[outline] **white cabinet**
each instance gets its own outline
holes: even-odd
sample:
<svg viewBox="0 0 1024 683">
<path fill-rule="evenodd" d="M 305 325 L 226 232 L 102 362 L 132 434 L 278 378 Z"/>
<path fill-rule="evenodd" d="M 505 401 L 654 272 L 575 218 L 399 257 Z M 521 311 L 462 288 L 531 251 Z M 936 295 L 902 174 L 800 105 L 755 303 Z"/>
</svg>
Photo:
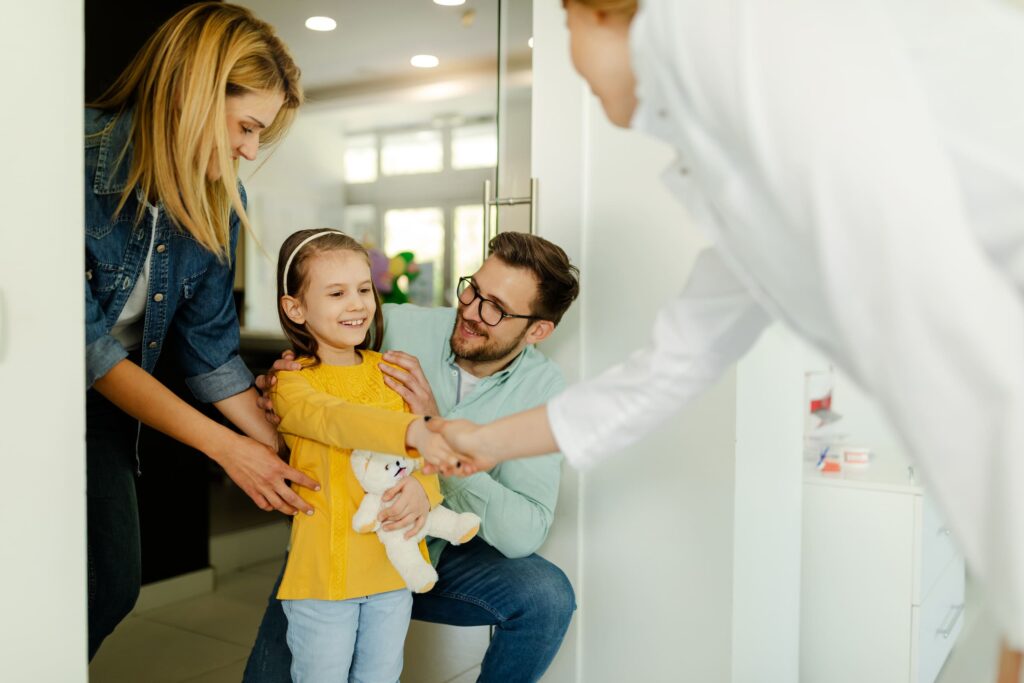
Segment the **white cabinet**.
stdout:
<svg viewBox="0 0 1024 683">
<path fill-rule="evenodd" d="M 809 465 L 804 474 L 802 546 L 800 680 L 804 683 L 933 683 L 963 626 L 964 564 L 925 489 L 913 480 L 913 472 L 896 460 L 877 462 L 862 471 L 846 471 L 840 474 L 822 474 Z"/>
</svg>

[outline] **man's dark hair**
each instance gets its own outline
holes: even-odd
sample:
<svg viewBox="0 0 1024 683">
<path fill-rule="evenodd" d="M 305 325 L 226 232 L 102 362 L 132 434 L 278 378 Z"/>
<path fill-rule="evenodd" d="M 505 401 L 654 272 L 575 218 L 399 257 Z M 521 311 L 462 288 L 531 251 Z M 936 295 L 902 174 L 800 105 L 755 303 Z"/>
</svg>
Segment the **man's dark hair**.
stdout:
<svg viewBox="0 0 1024 683">
<path fill-rule="evenodd" d="M 503 232 L 489 242 L 489 253 L 510 266 L 525 269 L 531 272 L 536 280 L 538 293 L 531 314 L 538 319 L 549 320 L 557 325 L 566 311 L 579 294 L 579 269 L 571 264 L 564 250 L 546 239 L 533 235 L 516 232 Z"/>
</svg>

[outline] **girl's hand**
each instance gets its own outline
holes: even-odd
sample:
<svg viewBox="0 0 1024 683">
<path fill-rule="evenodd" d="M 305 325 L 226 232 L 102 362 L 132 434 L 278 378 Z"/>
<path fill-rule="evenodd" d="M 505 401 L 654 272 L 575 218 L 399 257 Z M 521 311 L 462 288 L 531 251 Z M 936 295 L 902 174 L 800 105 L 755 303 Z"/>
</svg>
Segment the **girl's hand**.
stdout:
<svg viewBox="0 0 1024 683">
<path fill-rule="evenodd" d="M 407 540 L 412 538 L 421 531 L 426 522 L 430 509 L 428 496 L 422 484 L 414 477 L 408 476 L 383 494 L 382 498 L 383 502 L 395 500 L 389 507 L 382 507 L 377 519 L 382 523 L 383 530 L 390 531 L 412 525 L 404 536 Z"/>
<path fill-rule="evenodd" d="M 429 420 L 444 422 L 441 418 L 432 418 L 428 416 L 414 421 L 408 427 L 406 438 L 406 445 L 417 450 L 424 461 L 423 473 L 428 474 L 439 472 L 446 474 L 454 472 L 459 465 L 459 454 L 451 448 L 442 436 L 431 431 L 427 426 Z"/>
<path fill-rule="evenodd" d="M 380 363 L 379 367 L 384 375 L 384 383 L 401 396 L 409 407 L 410 412 L 421 415 L 440 416 L 439 411 L 429 383 L 424 374 L 417 357 L 400 351 L 388 351 L 383 354 L 383 358 L 387 363 Z"/>
<path fill-rule="evenodd" d="M 270 393 L 276 382 L 276 373 L 282 371 L 300 371 L 302 367 L 295 359 L 295 355 L 290 349 L 282 352 L 281 358 L 275 361 L 271 369 L 264 375 L 256 376 L 255 385 L 259 393 L 257 405 L 264 411 L 267 421 L 276 427 L 280 423 L 280 419 L 275 413 Z"/>
<path fill-rule="evenodd" d="M 250 438 L 225 430 L 228 435 L 225 442 L 208 455 L 218 463 L 238 486 L 262 509 L 268 511 L 276 509 L 284 514 L 293 515 L 300 511 L 312 516 L 314 508 L 301 498 L 288 484 L 289 480 L 301 486 L 317 491 L 321 488 L 315 480 L 284 463 L 270 448 Z"/>
<path fill-rule="evenodd" d="M 453 465 L 448 465 L 447 469 L 437 468 L 445 474 L 454 474 L 458 476 L 466 476 L 491 469 L 501 462 L 497 455 L 486 451 L 483 431 L 485 427 L 467 420 L 435 420 L 428 422 L 427 428 L 434 434 L 443 438 L 448 448 L 457 454 L 458 462 Z M 425 466 L 424 473 L 429 473 Z"/>
</svg>

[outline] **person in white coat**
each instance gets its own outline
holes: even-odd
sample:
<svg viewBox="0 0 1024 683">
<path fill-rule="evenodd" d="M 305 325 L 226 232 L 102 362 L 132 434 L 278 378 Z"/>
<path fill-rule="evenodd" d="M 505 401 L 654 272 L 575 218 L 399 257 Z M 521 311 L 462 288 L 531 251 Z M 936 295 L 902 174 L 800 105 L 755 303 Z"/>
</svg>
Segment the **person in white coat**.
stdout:
<svg viewBox="0 0 1024 683">
<path fill-rule="evenodd" d="M 714 246 L 700 256 L 683 291 L 657 317 L 650 346 L 589 381 L 571 387 L 547 405 L 483 426 L 454 421 L 435 425 L 466 458 L 458 466 L 464 473 L 486 469 L 504 460 L 560 450 L 576 468 L 593 463 L 635 441 L 706 389 L 749 348 L 772 320 L 781 320 L 842 367 L 879 401 L 927 478 L 975 575 L 986 586 L 1009 649 L 1024 647 L 1024 460 L 1015 451 L 1024 441 L 1024 4 L 1018 0 L 862 0 L 790 0 L 773 3 L 742 0 L 566 0 L 573 64 L 590 85 L 611 121 L 668 141 L 679 153 L 663 179 L 692 213 Z"/>
</svg>

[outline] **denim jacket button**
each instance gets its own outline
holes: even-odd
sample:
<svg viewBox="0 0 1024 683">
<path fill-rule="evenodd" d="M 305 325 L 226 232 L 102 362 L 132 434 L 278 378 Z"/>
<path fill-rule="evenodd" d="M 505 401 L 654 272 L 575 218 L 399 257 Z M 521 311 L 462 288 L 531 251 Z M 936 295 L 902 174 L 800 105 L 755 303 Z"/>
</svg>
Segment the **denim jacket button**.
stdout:
<svg viewBox="0 0 1024 683">
<path fill-rule="evenodd" d="M 164 253 L 166 250 L 166 245 L 162 244 L 161 244 L 156 247 L 157 254 L 158 253 Z"/>
<path fill-rule="evenodd" d="M 158 293 L 154 295 L 153 300 L 156 302 L 160 302 L 164 299 L 164 295 L 162 293 Z"/>
<path fill-rule="evenodd" d="M 158 347 L 158 343 L 155 341 L 151 341 L 148 345 L 149 350 L 150 349 L 155 349 Z"/>
<path fill-rule="evenodd" d="M 87 281 L 91 281 L 93 276 L 93 273 L 91 269 L 90 270 L 86 270 L 85 274 Z"/>
</svg>

